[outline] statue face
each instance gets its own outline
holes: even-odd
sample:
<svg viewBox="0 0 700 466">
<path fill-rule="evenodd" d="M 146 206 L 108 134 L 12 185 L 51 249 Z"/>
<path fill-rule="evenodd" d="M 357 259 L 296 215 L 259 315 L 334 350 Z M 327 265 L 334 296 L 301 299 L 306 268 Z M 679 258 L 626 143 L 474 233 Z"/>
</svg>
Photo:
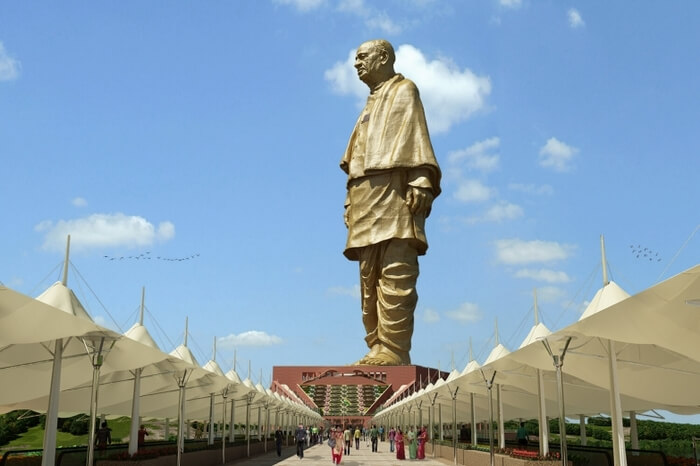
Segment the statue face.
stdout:
<svg viewBox="0 0 700 466">
<path fill-rule="evenodd" d="M 383 67 L 387 60 L 385 54 L 378 48 L 368 43 L 364 43 L 358 48 L 354 65 L 357 70 L 359 79 L 366 83 L 372 82 L 376 80 L 382 67 Z"/>
</svg>

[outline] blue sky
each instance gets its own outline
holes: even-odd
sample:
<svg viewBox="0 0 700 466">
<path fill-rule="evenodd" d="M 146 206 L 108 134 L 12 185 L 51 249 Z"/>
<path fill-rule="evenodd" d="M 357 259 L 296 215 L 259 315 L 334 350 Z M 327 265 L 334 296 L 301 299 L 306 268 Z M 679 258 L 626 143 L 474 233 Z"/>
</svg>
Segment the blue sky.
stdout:
<svg viewBox="0 0 700 466">
<path fill-rule="evenodd" d="M 343 258 L 345 177 L 338 164 L 367 91 L 354 75 L 350 58 L 362 41 L 383 36 L 397 48 L 397 70 L 419 85 L 435 150 L 443 171 L 443 193 L 435 202 L 427 228 L 430 250 L 422 260 L 412 357 L 415 364 L 464 368 L 471 337 L 476 360 L 483 361 L 494 344 L 494 321 L 498 319 L 500 339 L 511 351 L 520 344 L 532 324 L 532 292 L 537 287 L 543 321 L 552 331 L 574 322 L 602 283 L 599 238 L 604 233 L 612 278 L 632 295 L 699 262 L 698 163 L 700 100 L 697 20 L 700 3 L 565 2 L 516 0 L 448 1 L 281 0 L 228 2 L 121 2 L 41 4 L 6 2 L 0 3 L 0 150 L 3 221 L 0 230 L 0 282 L 34 296 L 59 279 L 66 233 L 73 234 L 70 285 L 98 322 L 125 330 L 136 320 L 142 286 L 146 286 L 147 326 L 166 352 L 182 341 L 185 317 L 190 318 L 190 345 L 202 364 L 211 357 L 212 340 L 219 337 L 217 361 L 228 370 L 236 347 L 239 374 L 247 376 L 248 367 L 267 384 L 272 365 L 348 364 L 365 354 L 359 302 L 357 264 Z"/>
</svg>

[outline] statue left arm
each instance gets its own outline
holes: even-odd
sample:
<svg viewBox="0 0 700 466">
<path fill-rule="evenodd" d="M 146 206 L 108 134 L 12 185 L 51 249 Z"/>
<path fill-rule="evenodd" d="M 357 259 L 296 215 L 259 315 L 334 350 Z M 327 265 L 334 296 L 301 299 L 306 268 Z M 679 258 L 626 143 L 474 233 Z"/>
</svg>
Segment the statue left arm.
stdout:
<svg viewBox="0 0 700 466">
<path fill-rule="evenodd" d="M 433 189 L 430 179 L 428 170 L 424 168 L 410 169 L 406 197 L 406 202 L 412 214 L 419 215 L 429 216 L 434 198 Z"/>
</svg>

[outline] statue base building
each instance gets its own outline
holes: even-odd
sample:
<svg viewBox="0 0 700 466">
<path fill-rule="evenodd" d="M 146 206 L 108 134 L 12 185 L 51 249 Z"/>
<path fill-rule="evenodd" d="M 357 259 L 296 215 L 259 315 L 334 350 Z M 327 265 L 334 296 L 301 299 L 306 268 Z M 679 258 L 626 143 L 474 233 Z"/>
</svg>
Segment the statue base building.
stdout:
<svg viewBox="0 0 700 466">
<path fill-rule="evenodd" d="M 341 424 L 366 425 L 380 407 L 386 403 L 414 393 L 430 383 L 434 383 L 440 378 L 446 378 L 449 373 L 417 365 L 405 365 L 401 366 L 273 366 L 273 381 L 271 390 L 289 396 L 290 392 L 303 401 L 306 405 L 320 413 L 332 425 Z"/>
</svg>

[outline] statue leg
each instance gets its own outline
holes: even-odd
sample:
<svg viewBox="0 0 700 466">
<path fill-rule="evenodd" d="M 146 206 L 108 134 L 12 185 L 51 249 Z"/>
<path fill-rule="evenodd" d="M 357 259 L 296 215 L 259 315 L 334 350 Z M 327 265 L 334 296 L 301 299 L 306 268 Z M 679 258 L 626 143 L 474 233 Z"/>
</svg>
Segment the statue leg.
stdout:
<svg viewBox="0 0 700 466">
<path fill-rule="evenodd" d="M 416 290 L 416 284 L 419 272 L 417 253 L 408 240 L 394 239 L 382 244 L 380 267 L 381 271 L 377 293 L 376 305 L 378 318 L 377 333 L 380 348 L 378 353 L 371 357 L 367 358 L 366 364 L 383 365 L 403 365 L 410 364 L 410 358 L 409 354 L 414 325 L 414 313 L 418 298 Z"/>
<path fill-rule="evenodd" d="M 399 357 L 399 364 L 410 364 L 410 358 L 409 354 L 414 326 L 414 313 L 418 298 L 416 284 L 419 273 L 419 269 L 416 251 L 407 240 L 390 240 L 382 260 L 382 270 L 378 295 L 378 312 L 379 318 L 378 335 L 384 349 L 381 353 Z"/>
<path fill-rule="evenodd" d="M 356 365 L 365 364 L 367 359 L 376 356 L 380 348 L 378 337 L 377 291 L 381 269 L 381 264 L 380 259 L 384 249 L 384 244 L 371 245 L 361 249 L 359 262 L 361 293 L 362 319 L 366 334 L 365 339 L 370 350 L 364 357 L 355 363 Z"/>
</svg>

